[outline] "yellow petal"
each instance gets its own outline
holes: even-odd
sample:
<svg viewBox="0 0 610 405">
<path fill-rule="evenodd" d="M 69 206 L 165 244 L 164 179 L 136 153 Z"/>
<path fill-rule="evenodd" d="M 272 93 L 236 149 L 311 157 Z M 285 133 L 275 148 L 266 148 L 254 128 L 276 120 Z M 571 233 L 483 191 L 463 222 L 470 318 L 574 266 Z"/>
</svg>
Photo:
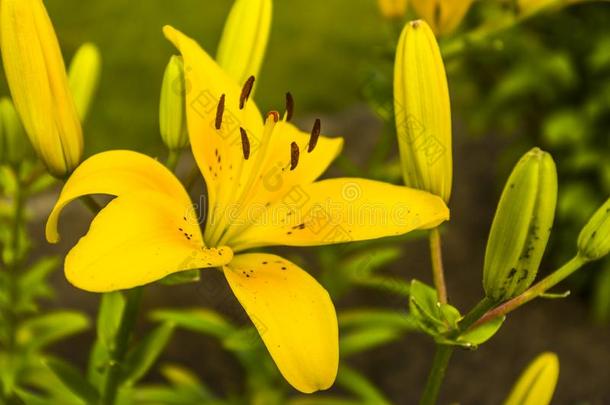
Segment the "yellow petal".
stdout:
<svg viewBox="0 0 610 405">
<path fill-rule="evenodd" d="M 399 19 L 403 18 L 406 12 L 407 8 L 407 0 L 378 0 L 378 7 L 383 17 L 387 19 Z"/>
<path fill-rule="evenodd" d="M 328 389 L 333 383 L 337 373 L 339 357 L 337 320 L 334 307 L 327 292 L 314 278 L 294 264 L 278 256 L 267 254 L 246 254 L 235 256 L 233 261 L 224 268 L 225 275 L 234 293 L 250 317 L 281 373 L 292 386 L 305 393 Z"/>
<path fill-rule="evenodd" d="M 59 239 L 57 225 L 60 213 L 65 206 L 76 198 L 91 194 L 105 194 L 115 196 L 119 196 L 146 191 L 155 191 L 163 194 L 175 200 L 183 206 L 191 206 L 190 198 L 177 178 L 159 162 L 145 155 L 133 151 L 116 150 L 97 154 L 84 161 L 74 172 L 65 184 L 46 224 L 46 237 L 49 242 L 56 243 Z"/>
<path fill-rule="evenodd" d="M 430 25 L 435 34 L 442 36 L 447 35 L 454 31 L 463 19 L 473 2 L 473 0 L 411 0 L 411 6 L 415 9 L 416 13 Z"/>
<path fill-rule="evenodd" d="M 264 57 L 272 21 L 272 0 L 237 0 L 234 4 L 225 25 L 217 53 L 217 60 L 220 66 L 238 83 L 244 83 L 251 75 L 258 76 Z"/>
<path fill-rule="evenodd" d="M 233 249 L 237 251 L 249 248 L 270 245 L 306 246 L 332 244 L 399 235 L 417 229 L 426 229 L 433 228 L 449 218 L 449 211 L 442 199 L 427 192 L 371 180 L 352 178 L 336 178 L 293 187 L 278 201 L 270 206 L 260 218 L 231 242 Z"/>
<path fill-rule="evenodd" d="M 406 24 L 397 46 L 394 80 L 394 93 L 396 125 L 404 180 L 407 186 L 427 191 L 440 196 L 448 203 L 452 185 L 452 159 L 451 116 L 449 94 L 446 75 L 439 49 L 433 34 L 428 25 L 420 20 Z"/>
<path fill-rule="evenodd" d="M 310 184 L 322 175 L 339 154 L 343 146 L 343 139 L 320 136 L 314 149 L 308 152 L 308 146 L 311 137 L 310 133 L 303 132 L 290 123 L 282 121 L 277 123 L 272 135 L 265 160 L 256 171 L 259 173 L 251 190 L 238 202 L 240 210 L 237 215 L 233 215 L 227 231 L 220 243 L 227 243 L 244 230 L 252 221 L 256 221 L 258 216 L 263 214 L 263 208 L 281 198 L 292 189 L 298 185 Z M 291 145 L 293 141 L 299 146 L 299 157 L 297 166 L 291 171 Z"/>
<path fill-rule="evenodd" d="M 176 47 L 183 56 L 186 86 L 186 108 L 187 124 L 192 150 L 198 165 L 205 179 L 208 193 L 208 219 L 218 224 L 223 218 L 220 214 L 229 202 L 222 191 L 232 187 L 249 174 L 245 168 L 241 137 L 240 127 L 246 131 L 252 151 L 257 150 L 263 133 L 263 122 L 260 113 L 252 100 L 246 102 L 244 108 L 240 109 L 240 98 L 243 83 L 238 83 L 228 76 L 208 54 L 193 40 L 171 27 L 165 26 L 164 31 L 165 35 Z M 224 94 L 224 109 L 220 129 L 216 130 L 217 107 Z M 206 227 L 206 235 L 211 231 L 211 227 Z"/>
<path fill-rule="evenodd" d="M 232 251 L 226 247 L 208 249 L 204 246 L 199 224 L 190 204 L 184 204 L 166 194 L 155 191 L 147 190 L 117 197 L 100 211 L 94 219 L 87 234 L 79 240 L 65 258 L 65 274 L 67 279 L 78 288 L 94 292 L 105 292 L 135 287 L 155 281 L 175 272 L 191 269 L 222 266 L 232 259 Z"/>
<path fill-rule="evenodd" d="M 547 405 L 551 402 L 559 374 L 559 361 L 557 356 L 553 353 L 548 352 L 540 355 L 531 363 L 519 378 L 512 390 L 504 405 Z"/>
<path fill-rule="evenodd" d="M 15 106 L 35 150 L 52 174 L 62 177 L 72 171 L 80 162 L 83 146 L 81 125 L 69 86 L 64 63 L 56 36 L 52 24 L 41 0 L 1 0 L 0 5 L 0 45 L 5 72 Z"/>
</svg>

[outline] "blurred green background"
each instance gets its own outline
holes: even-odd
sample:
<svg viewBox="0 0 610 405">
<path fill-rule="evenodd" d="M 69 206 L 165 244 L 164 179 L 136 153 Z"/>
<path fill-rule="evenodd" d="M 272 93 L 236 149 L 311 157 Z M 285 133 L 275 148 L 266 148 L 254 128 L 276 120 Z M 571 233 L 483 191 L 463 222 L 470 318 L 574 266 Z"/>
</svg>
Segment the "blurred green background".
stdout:
<svg viewBox="0 0 610 405">
<path fill-rule="evenodd" d="M 551 152 L 557 162 L 561 186 L 556 225 L 541 273 L 549 272 L 574 252 L 576 235 L 590 214 L 610 193 L 610 4 L 592 3 L 546 13 L 473 46 L 446 61 L 452 98 L 455 146 L 455 192 L 451 202 L 452 219 L 446 241 L 447 277 L 453 300 L 464 309 L 481 294 L 480 272 L 487 234 L 499 192 L 515 160 L 535 144 Z M 387 110 L 376 117 L 366 108 L 352 109 L 367 102 L 382 109 L 391 104 L 392 43 L 397 37 L 397 26 L 381 19 L 375 0 L 275 0 L 272 31 L 266 57 L 258 83 L 256 98 L 262 110 L 283 109 L 285 91 L 291 91 L 296 100 L 296 116 L 314 113 L 330 116 L 325 122 L 345 131 L 347 154 L 362 157 L 370 154 L 367 148 L 378 141 L 381 133 L 390 138 L 387 163 L 392 161 L 394 139 L 392 117 Z M 162 75 L 168 59 L 175 52 L 163 36 L 160 28 L 169 23 L 197 40 L 213 56 L 233 0 L 45 0 L 45 4 L 54 23 L 67 63 L 82 42 L 91 41 L 101 49 L 103 60 L 100 88 L 85 126 L 86 156 L 107 149 L 129 148 L 157 156 L 165 154 L 158 131 L 158 106 Z M 522 363 L 544 349 L 557 351 L 562 361 L 562 382 L 558 396 L 565 404 L 588 398 L 608 398 L 608 388 L 598 382 L 607 380 L 607 320 L 610 316 L 610 261 L 595 263 L 563 286 L 581 295 L 557 302 L 541 301 L 515 314 L 490 345 L 474 353 L 460 353 L 447 383 L 447 393 L 459 393 L 462 398 L 482 398 L 481 386 L 507 386 Z M 417 335 L 379 348 L 355 359 L 353 363 L 397 402 L 417 395 L 429 363 L 429 343 Z M 191 363 L 198 373 L 227 391 L 235 390 L 235 374 L 218 347 L 189 334 L 170 348 L 168 358 Z M 426 244 L 420 242 L 403 249 L 403 257 L 383 269 L 404 279 L 429 279 Z M 148 307 L 186 305 L 225 308 L 198 291 L 155 288 L 148 299 Z M 403 311 L 407 301 L 350 287 L 345 297 L 333 290 L 339 309 L 379 304 Z M 477 1 L 456 37 L 491 19 L 508 1 Z M 95 308 L 94 296 L 69 287 L 59 271 L 54 282 L 60 287 L 61 306 Z M 309 268 L 332 291 L 334 281 L 348 282 L 350 267 L 324 269 L 324 250 Z M 81 228 L 89 225 L 82 212 L 66 222 Z M 504 393 L 490 387 L 486 403 L 497 403 Z M 6 83 L 0 78 L 0 94 L 7 94 Z M 64 352 L 74 356 L 74 346 L 67 343 Z M 383 177 L 375 172 L 364 170 L 365 177 Z M 591 326 L 591 315 L 604 326 Z M 208 356 L 208 362 L 200 362 L 200 351 Z"/>
<path fill-rule="evenodd" d="M 103 63 L 100 88 L 85 129 L 87 155 L 107 149 L 128 148 L 156 154 L 162 150 L 158 127 L 158 102 L 163 71 L 169 58 L 175 51 L 160 31 L 165 24 L 173 25 L 195 39 L 214 56 L 226 17 L 233 2 L 229 0 L 141 0 L 137 1 L 119 0 L 92 1 L 74 0 L 46 0 L 45 4 L 54 23 L 67 64 L 80 44 L 88 40 L 98 45 L 102 53 Z M 256 98 L 262 110 L 283 109 L 285 91 L 291 91 L 296 99 L 297 114 L 309 111 L 338 111 L 356 102 L 360 90 L 358 68 L 361 62 L 370 60 L 376 49 L 384 40 L 384 26 L 374 1 L 279 0 L 274 2 L 273 26 L 266 59 L 260 77 Z M 2 94 L 8 93 L 4 81 L 0 89 Z"/>
</svg>

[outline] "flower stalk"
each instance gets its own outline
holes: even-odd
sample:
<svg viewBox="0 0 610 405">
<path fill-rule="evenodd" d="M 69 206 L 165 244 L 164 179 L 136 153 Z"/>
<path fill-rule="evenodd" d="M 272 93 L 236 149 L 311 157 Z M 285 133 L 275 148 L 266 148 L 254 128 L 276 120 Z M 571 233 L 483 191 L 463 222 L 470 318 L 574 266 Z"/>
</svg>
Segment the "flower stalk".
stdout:
<svg viewBox="0 0 610 405">
<path fill-rule="evenodd" d="M 437 291 L 438 301 L 443 304 L 447 303 L 447 295 L 446 288 L 443 265 L 442 257 L 441 236 L 438 227 L 431 230 L 429 234 L 429 241 L 434 285 Z"/>
</svg>

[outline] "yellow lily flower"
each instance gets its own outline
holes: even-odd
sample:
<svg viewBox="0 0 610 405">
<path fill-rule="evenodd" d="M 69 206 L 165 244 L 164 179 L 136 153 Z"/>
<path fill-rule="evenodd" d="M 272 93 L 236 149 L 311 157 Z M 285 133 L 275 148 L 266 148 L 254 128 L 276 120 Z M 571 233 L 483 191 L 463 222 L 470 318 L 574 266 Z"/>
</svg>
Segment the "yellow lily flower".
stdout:
<svg viewBox="0 0 610 405">
<path fill-rule="evenodd" d="M 474 0 L 411 0 L 410 3 L 418 15 L 428 23 L 436 35 L 441 36 L 447 35 L 454 31 L 459 25 L 465 16 Z"/>
<path fill-rule="evenodd" d="M 70 89 L 64 63 L 56 36 L 52 24 L 41 0 L 1 0 L 0 5 L 0 44 L 5 72 L 12 97 L 25 129 L 37 154 L 54 176 L 62 177 L 70 173 L 79 163 L 82 155 L 83 141 L 81 125 L 75 104 Z"/>
<path fill-rule="evenodd" d="M 320 136 L 319 120 L 311 133 L 304 133 L 288 122 L 292 112 L 292 100 L 289 96 L 284 120 L 274 111 L 264 118 L 248 95 L 253 85 L 253 77 L 242 88 L 194 41 L 171 27 L 165 27 L 165 35 L 179 50 L 183 58 L 185 78 L 191 88 L 186 93 L 187 123 L 192 150 L 207 186 L 205 230 L 202 234 L 189 196 L 177 178 L 156 160 L 135 152 L 113 151 L 98 154 L 83 162 L 67 181 L 47 223 L 47 239 L 52 242 L 58 242 L 57 223 L 60 212 L 71 200 L 89 194 L 105 194 L 116 196 L 94 219 L 88 232 L 66 256 L 65 272 L 69 281 L 79 288 L 100 292 L 129 288 L 152 282 L 172 273 L 189 269 L 221 267 L 232 290 L 250 317 L 283 376 L 297 389 L 306 393 L 329 388 L 335 379 L 338 365 L 338 331 L 336 315 L 328 293 L 308 273 L 286 259 L 268 253 L 243 253 L 249 249 L 275 245 L 306 246 L 332 244 L 401 234 L 416 229 L 432 228 L 449 218 L 448 210 L 442 199 L 426 192 L 364 179 L 342 178 L 316 181 L 342 149 L 342 140 Z"/>
</svg>

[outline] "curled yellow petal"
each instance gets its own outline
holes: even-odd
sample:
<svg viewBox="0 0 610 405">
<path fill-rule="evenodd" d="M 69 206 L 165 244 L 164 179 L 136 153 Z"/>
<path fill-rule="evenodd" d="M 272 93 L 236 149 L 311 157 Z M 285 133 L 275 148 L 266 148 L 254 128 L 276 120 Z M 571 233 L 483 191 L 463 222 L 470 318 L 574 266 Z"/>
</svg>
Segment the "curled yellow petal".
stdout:
<svg viewBox="0 0 610 405">
<path fill-rule="evenodd" d="M 46 239 L 53 244 L 59 241 L 57 227 L 59 216 L 64 207 L 76 198 L 92 194 L 104 194 L 118 197 L 134 193 L 140 193 L 144 191 L 151 191 L 163 194 L 177 201 L 183 206 L 191 206 L 190 198 L 177 178 L 159 162 L 145 155 L 130 151 L 118 150 L 97 154 L 84 161 L 74 172 L 66 182 L 58 199 L 47 221 L 46 228 Z"/>
<path fill-rule="evenodd" d="M 246 254 L 235 256 L 234 260 L 223 269 L 231 288 L 257 329 L 268 350 L 283 376 L 291 385 L 300 391 L 306 393 L 327 389 L 333 384 L 337 373 L 339 357 L 338 336 L 338 328 L 335 310 L 327 291 L 309 274 L 294 264 L 278 256 L 267 254 Z"/>
<path fill-rule="evenodd" d="M 424 19 L 431 26 L 434 33 L 441 36 L 449 34 L 455 30 L 464 18 L 474 0 L 411 0 L 411 4 L 420 18 Z"/>
<path fill-rule="evenodd" d="M 403 234 L 416 229 L 431 229 L 449 218 L 449 210 L 441 198 L 426 192 L 376 181 L 354 178 L 335 178 L 293 187 L 285 191 L 284 195 L 268 207 L 261 216 L 230 243 L 236 251 L 254 247 L 276 245 L 299 246 L 311 246 L 350 242 Z"/>
<path fill-rule="evenodd" d="M 0 45 L 5 72 L 14 103 L 33 146 L 39 156 L 54 176 L 62 177 L 71 172 L 79 163 L 82 155 L 83 141 L 81 126 L 77 110 L 70 89 L 61 52 L 53 27 L 41 0 L 1 0 L 0 5 Z"/>
<path fill-rule="evenodd" d="M 504 405 L 547 405 L 551 402 L 559 374 L 559 361 L 557 355 L 553 353 L 547 352 L 538 356 L 535 360 L 531 362 L 515 384 L 509 396 L 504 403 Z"/>
<path fill-rule="evenodd" d="M 264 57 L 271 26 L 272 14 L 272 0 L 236 0 L 227 19 L 218 49 L 216 58 L 220 66 L 238 83 L 243 83 L 251 76 L 258 76 Z"/>
<path fill-rule="evenodd" d="M 119 197 L 113 200 L 96 215 L 87 234 L 74 246 L 65 258 L 65 274 L 68 281 L 78 288 L 94 292 L 105 292 L 135 287 L 159 280 L 170 274 L 185 270 L 221 266 L 232 260 L 232 251 L 229 247 L 209 248 L 204 247 L 199 224 L 190 204 L 186 205 L 164 193 L 147 190 L 142 191 Z"/>
<path fill-rule="evenodd" d="M 450 102 L 446 75 L 440 52 L 433 33 L 424 21 L 419 20 L 408 23 L 405 27 L 400 38 L 396 53 L 394 80 L 395 117 L 404 181 L 407 186 L 424 190 L 442 197 L 445 202 L 449 201 L 452 184 L 452 147 Z"/>
</svg>

